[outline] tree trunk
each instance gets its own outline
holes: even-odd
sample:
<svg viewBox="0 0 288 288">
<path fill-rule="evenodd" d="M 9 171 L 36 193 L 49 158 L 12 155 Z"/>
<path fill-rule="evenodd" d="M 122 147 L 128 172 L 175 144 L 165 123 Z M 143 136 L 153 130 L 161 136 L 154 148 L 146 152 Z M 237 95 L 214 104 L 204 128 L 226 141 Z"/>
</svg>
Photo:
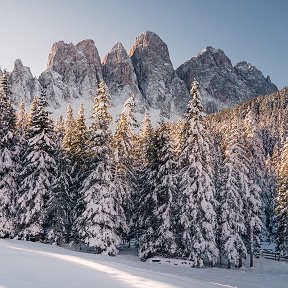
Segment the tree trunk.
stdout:
<svg viewBox="0 0 288 288">
<path fill-rule="evenodd" d="M 239 259 L 239 263 L 238 268 L 242 268 L 243 264 L 243 260 L 241 256 Z"/>
<path fill-rule="evenodd" d="M 254 260 L 253 255 L 254 257 L 253 253 L 254 255 L 254 242 L 253 227 L 250 221 L 250 267 L 254 267 Z"/>
<path fill-rule="evenodd" d="M 231 264 L 230 260 L 228 260 L 228 264 L 227 268 L 230 269 L 231 269 Z"/>
</svg>

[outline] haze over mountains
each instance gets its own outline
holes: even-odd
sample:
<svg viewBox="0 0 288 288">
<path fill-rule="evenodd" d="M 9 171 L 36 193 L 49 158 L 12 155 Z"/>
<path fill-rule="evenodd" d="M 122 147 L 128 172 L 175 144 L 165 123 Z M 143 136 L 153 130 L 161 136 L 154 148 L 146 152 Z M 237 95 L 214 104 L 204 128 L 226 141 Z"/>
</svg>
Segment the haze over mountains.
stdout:
<svg viewBox="0 0 288 288">
<path fill-rule="evenodd" d="M 20 59 L 15 61 L 14 68 L 9 77 L 13 97 L 16 103 L 22 98 L 26 103 L 30 103 L 35 95 L 39 95 L 41 89 L 45 87 L 49 104 L 57 110 L 66 102 L 72 102 L 76 99 L 86 101 L 94 98 L 100 81 L 104 79 L 110 90 L 112 101 L 117 110 L 121 110 L 122 105 L 129 96 L 134 95 L 138 112 L 142 113 L 147 109 L 155 109 L 168 118 L 178 115 L 182 115 L 186 110 L 187 103 L 190 97 L 189 92 L 192 79 L 196 77 L 200 84 L 203 104 L 206 112 L 213 112 L 230 107 L 249 99 L 277 91 L 277 87 L 271 81 L 269 76 L 265 77 L 256 67 L 244 61 L 233 66 L 230 60 L 222 50 L 208 47 L 200 53 L 183 64 L 175 70 L 171 62 L 167 45 L 161 39 L 157 34 L 147 31 L 138 36 L 129 53 L 125 49 L 121 43 L 117 43 L 108 53 L 101 62 L 98 51 L 93 40 L 83 40 L 76 45 L 60 41 L 53 44 L 52 49 L 49 55 L 47 68 L 37 79 L 32 75 L 29 68 L 23 65 Z"/>
</svg>

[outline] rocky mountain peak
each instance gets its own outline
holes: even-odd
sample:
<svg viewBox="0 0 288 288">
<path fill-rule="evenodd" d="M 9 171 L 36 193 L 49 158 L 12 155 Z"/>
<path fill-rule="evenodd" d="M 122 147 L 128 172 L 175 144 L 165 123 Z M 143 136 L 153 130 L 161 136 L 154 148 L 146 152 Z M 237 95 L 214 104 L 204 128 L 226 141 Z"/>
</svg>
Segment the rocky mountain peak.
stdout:
<svg viewBox="0 0 288 288">
<path fill-rule="evenodd" d="M 14 68 L 12 72 L 10 73 L 9 77 L 9 81 L 11 84 L 11 91 L 15 102 L 17 102 L 21 99 L 29 103 L 36 95 L 40 95 L 41 88 L 39 82 L 36 77 L 35 79 L 31 72 L 29 67 L 23 65 L 22 61 L 18 58 L 14 63 Z"/>
<path fill-rule="evenodd" d="M 88 63 L 91 64 L 98 66 L 98 68 L 101 63 L 101 62 L 98 51 L 93 40 L 89 39 L 79 42 L 76 46 L 76 48 L 78 52 L 82 52 L 86 57 Z"/>
<path fill-rule="evenodd" d="M 260 71 L 254 66 L 244 61 L 237 64 L 233 67 L 231 61 L 222 50 L 208 46 L 206 49 L 177 68 L 176 73 L 185 83 L 188 90 L 194 77 L 201 83 L 201 92 L 203 96 L 203 101 L 204 109 L 208 112 L 215 112 L 224 108 L 227 108 L 259 95 L 263 95 L 277 91 L 277 87 L 266 79 Z"/>
<path fill-rule="evenodd" d="M 129 55 L 131 58 L 140 57 L 141 54 L 144 53 L 143 57 L 149 57 L 152 64 L 155 58 L 159 59 L 172 65 L 169 54 L 168 48 L 166 44 L 164 42 L 156 33 L 149 31 L 147 31 L 138 36 L 134 44 L 130 50 Z"/>
<path fill-rule="evenodd" d="M 173 66 L 171 62 L 167 45 L 164 43 L 158 35 L 149 31 L 143 33 L 137 37 L 135 42 L 130 51 L 130 55 L 136 74 L 140 91 L 150 107 L 161 110 L 164 115 L 169 116 L 174 113 L 179 114 L 185 110 L 185 107 L 189 98 L 189 94 L 184 84 L 175 73 Z"/>
<path fill-rule="evenodd" d="M 76 45 L 72 43 L 67 44 L 64 41 L 60 41 L 53 44 L 51 52 L 49 55 L 48 60 L 47 70 L 41 74 L 39 80 L 42 86 L 47 87 L 47 95 L 51 104 L 55 107 L 59 107 L 60 103 L 64 100 L 66 101 L 70 99 L 82 97 L 89 99 L 95 97 L 98 85 L 99 82 L 103 79 L 101 63 L 98 51 L 93 40 L 88 39 L 80 42 Z"/>
<path fill-rule="evenodd" d="M 119 43 L 116 43 L 103 59 L 102 63 L 104 66 L 109 64 L 116 63 L 122 63 L 124 59 L 125 60 L 129 59 L 129 57 L 126 50 L 122 44 L 123 43 L 117 42 Z"/>
<path fill-rule="evenodd" d="M 135 100 L 136 106 L 136 110 L 140 111 L 144 110 L 145 102 L 139 90 L 138 85 L 137 78 L 130 58 L 127 53 L 126 49 L 124 47 L 121 43 L 116 43 L 113 47 L 104 58 L 102 64 L 103 77 L 109 89 L 114 106 L 120 106 L 118 110 L 121 111 L 123 105 L 126 100 L 133 95 Z"/>
<path fill-rule="evenodd" d="M 229 59 L 221 49 L 217 49 L 210 46 L 207 46 L 202 52 L 197 54 L 195 58 L 198 62 L 202 64 L 202 66 L 215 67 L 221 67 L 232 66 L 230 59 Z"/>
</svg>

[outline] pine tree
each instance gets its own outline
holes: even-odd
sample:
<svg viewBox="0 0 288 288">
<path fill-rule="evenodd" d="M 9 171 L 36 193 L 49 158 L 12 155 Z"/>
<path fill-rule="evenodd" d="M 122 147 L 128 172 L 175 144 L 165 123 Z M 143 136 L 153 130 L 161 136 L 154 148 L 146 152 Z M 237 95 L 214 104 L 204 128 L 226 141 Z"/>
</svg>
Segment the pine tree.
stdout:
<svg viewBox="0 0 288 288">
<path fill-rule="evenodd" d="M 248 171 L 247 164 L 247 159 L 245 159 L 245 153 L 243 140 L 243 136 L 233 120 L 232 120 L 229 127 L 229 134 L 226 128 L 226 138 L 224 144 L 224 165 L 222 169 L 220 193 L 220 214 L 219 218 L 220 232 L 220 255 L 225 257 L 228 262 L 228 268 L 231 268 L 231 263 L 239 261 L 241 267 L 241 259 L 246 257 L 247 252 L 243 238 L 246 232 L 244 206 L 249 182 L 247 176 Z"/>
<path fill-rule="evenodd" d="M 73 110 L 71 105 L 69 104 L 67 109 L 65 122 L 64 131 L 63 141 L 62 145 L 65 150 L 66 151 L 68 152 L 73 151 L 73 144 L 72 146 L 73 138 L 73 134 L 75 127 L 75 120 L 73 116 Z"/>
<path fill-rule="evenodd" d="M 136 214 L 136 232 L 139 248 L 139 257 L 144 260 L 156 254 L 155 244 L 156 240 L 156 232 L 158 227 L 156 220 L 157 201 L 156 188 L 156 181 L 158 170 L 157 153 L 160 148 L 159 148 L 156 137 L 154 131 L 150 131 L 149 138 L 150 139 L 146 138 L 147 142 L 145 146 L 145 153 L 143 156 L 146 161 L 142 168 L 141 172 L 141 177 L 139 177 L 138 197 L 136 199 L 136 205 L 138 208 Z M 148 121 L 149 124 L 149 117 L 144 122 Z"/>
<path fill-rule="evenodd" d="M 109 94 L 106 84 L 102 81 L 99 85 L 97 97 L 95 99 L 92 118 L 94 120 L 89 130 L 89 142 L 92 162 L 91 171 L 87 178 L 84 181 L 82 190 L 84 211 L 78 218 L 76 225 L 82 240 L 90 247 L 92 247 L 99 253 L 114 255 L 118 253 L 118 246 L 120 242 L 120 230 L 127 230 L 126 222 L 121 200 L 119 202 L 119 197 L 117 189 L 114 182 L 115 170 L 113 166 L 112 136 L 110 127 L 112 118 L 108 110 L 111 106 Z"/>
<path fill-rule="evenodd" d="M 53 139 L 54 135 L 52 122 L 49 118 L 49 114 L 46 109 L 47 103 L 44 93 L 39 97 L 35 97 L 31 105 L 31 113 L 27 136 L 27 150 L 24 156 L 23 166 L 24 168 L 20 176 L 22 180 L 20 187 L 20 196 L 18 200 L 19 209 L 18 213 L 19 228 L 18 235 L 25 238 L 34 237 L 39 237 L 45 235 L 47 222 L 47 204 L 50 197 L 51 185 L 55 176 L 55 144 Z"/>
<path fill-rule="evenodd" d="M 65 130 L 64 125 L 64 121 L 62 115 L 61 115 L 55 124 L 55 134 L 56 154 L 55 152 L 56 168 L 55 177 L 51 187 L 51 196 L 48 203 L 47 213 L 48 215 L 48 233 L 47 238 L 54 243 L 60 245 L 65 242 L 67 243 L 70 241 L 72 221 L 71 212 L 73 208 L 72 206 L 71 199 L 70 190 L 72 186 L 72 179 L 69 173 L 69 159 L 67 159 L 67 155 L 62 147 L 62 144 Z"/>
<path fill-rule="evenodd" d="M 179 218 L 181 226 L 181 245 L 183 250 L 183 254 L 189 257 L 193 261 L 193 265 L 199 267 L 203 266 L 205 260 L 215 263 L 218 256 L 218 251 L 215 238 L 216 228 L 216 217 L 215 208 L 216 202 L 214 198 L 215 188 L 213 181 L 212 160 L 209 139 L 204 124 L 202 113 L 203 109 L 200 100 L 198 81 L 194 80 L 192 84 L 191 94 L 192 98 L 188 105 L 188 111 L 182 132 L 181 149 L 179 160 L 179 196 L 178 203 L 182 203 L 179 209 Z"/>
<path fill-rule="evenodd" d="M 246 116 L 245 121 L 246 143 L 246 147 L 249 169 L 249 194 L 247 198 L 247 203 L 246 207 L 247 213 L 247 218 L 246 216 L 248 230 L 249 232 L 248 236 L 250 261 L 250 267 L 254 266 L 253 260 L 254 250 L 260 247 L 260 234 L 264 227 L 263 222 L 264 218 L 264 214 L 262 211 L 262 203 L 265 198 L 264 194 L 268 195 L 267 194 L 266 172 L 264 150 L 263 145 L 256 121 L 255 122 L 255 117 L 250 111 Z"/>
<path fill-rule="evenodd" d="M 16 149 L 16 144 L 17 140 L 15 135 L 16 113 L 12 105 L 8 84 L 7 74 L 4 70 L 3 76 L 0 80 L 0 237 L 10 237 L 14 236 L 15 230 L 16 199 L 17 195 L 17 172 Z"/>
<path fill-rule="evenodd" d="M 81 193 L 83 182 L 87 175 L 89 169 L 88 135 L 85 120 L 84 106 L 81 104 L 75 121 L 71 105 L 68 106 L 64 128 L 64 134 L 62 146 L 64 151 L 62 156 L 63 160 L 62 176 L 64 177 L 61 184 L 68 194 L 69 198 L 68 204 L 70 207 L 70 211 L 67 211 L 67 220 L 69 224 L 66 228 L 67 239 L 71 239 L 74 242 L 78 242 L 78 232 L 75 228 L 75 222 L 84 209 L 83 204 L 81 200 L 83 196 Z"/>
<path fill-rule="evenodd" d="M 288 251 L 288 140 L 286 139 L 281 155 L 281 163 L 279 171 L 279 181 L 278 194 L 276 200 L 276 212 L 278 225 L 276 235 L 277 248 L 281 251 Z"/>
<path fill-rule="evenodd" d="M 125 211 L 126 219 L 130 221 L 130 225 L 131 227 L 133 222 L 131 218 L 134 213 L 133 201 L 132 200 L 133 195 L 132 195 L 135 190 L 136 184 L 136 170 L 135 164 L 137 156 L 135 149 L 135 144 L 137 140 L 137 136 L 133 129 L 139 126 L 134 116 L 134 107 L 135 105 L 133 97 L 130 97 L 124 104 L 124 109 L 120 115 L 114 138 L 114 150 L 116 169 L 116 178 L 118 190 L 122 191 L 121 192 L 121 196 L 123 205 Z M 123 235 L 121 236 L 129 240 L 132 235 Z"/>
<path fill-rule="evenodd" d="M 275 211 L 276 209 L 276 199 L 278 188 L 278 181 L 275 169 L 273 165 L 272 161 L 270 157 L 266 160 L 267 174 L 266 173 L 267 182 L 267 195 L 266 202 L 264 202 L 265 206 L 265 215 L 267 234 L 266 240 L 269 242 L 275 242 L 276 238 L 277 223 L 277 219 Z M 268 204 L 270 198 L 270 205 L 268 205 Z"/>
<path fill-rule="evenodd" d="M 177 185 L 176 176 L 175 178 L 176 170 L 175 154 L 174 152 L 170 136 L 170 132 L 168 126 L 163 121 L 155 132 L 155 145 L 157 148 L 157 171 L 155 179 L 155 188 L 154 193 L 156 197 L 156 204 L 155 215 L 156 225 L 154 249 L 156 254 L 168 256 L 172 256 L 176 255 L 177 250 L 175 224 L 176 213 L 175 208 Z"/>
</svg>

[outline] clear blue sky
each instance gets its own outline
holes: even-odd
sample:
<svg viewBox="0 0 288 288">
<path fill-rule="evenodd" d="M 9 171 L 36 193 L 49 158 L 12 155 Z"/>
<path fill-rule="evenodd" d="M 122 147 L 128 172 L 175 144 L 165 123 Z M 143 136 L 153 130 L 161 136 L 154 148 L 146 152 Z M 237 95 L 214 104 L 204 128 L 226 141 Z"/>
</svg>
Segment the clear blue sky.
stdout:
<svg viewBox="0 0 288 288">
<path fill-rule="evenodd" d="M 129 51 L 136 37 L 145 31 L 149 30 L 157 33 L 168 45 L 171 59 L 175 68 L 209 45 L 223 50 L 235 65 L 240 60 L 246 60 L 262 71 L 265 76 L 269 74 L 273 82 L 280 88 L 288 85 L 288 1 L 283 0 L 140 0 L 25 0 L 0 0 L 1 39 L 0 44 L 0 67 L 11 71 L 15 59 L 20 58 L 25 66 L 29 66 L 34 75 L 38 75 L 45 70 L 49 53 L 53 43 L 60 40 L 76 43 L 84 39 L 90 38 L 94 40 L 102 59 L 116 42 L 122 42 L 125 47 Z"/>
</svg>

